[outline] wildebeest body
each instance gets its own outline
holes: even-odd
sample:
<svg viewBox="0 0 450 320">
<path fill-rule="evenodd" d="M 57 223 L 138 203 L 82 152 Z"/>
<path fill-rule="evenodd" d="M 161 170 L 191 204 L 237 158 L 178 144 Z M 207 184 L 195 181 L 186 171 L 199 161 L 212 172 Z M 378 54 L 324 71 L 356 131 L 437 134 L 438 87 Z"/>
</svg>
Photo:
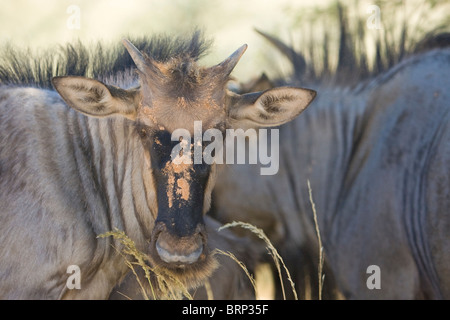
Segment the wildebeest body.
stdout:
<svg viewBox="0 0 450 320">
<path fill-rule="evenodd" d="M 142 246 L 146 228 L 151 228 L 150 214 L 143 191 L 145 186 L 134 183 L 143 179 L 136 179 L 136 175 L 142 174 L 142 168 L 133 167 L 131 158 L 139 152 L 138 143 L 130 123 L 122 119 L 100 119 L 88 118 L 68 108 L 54 92 L 28 88 L 4 88 L 1 93 L 2 107 L 0 125 L 2 129 L 1 168 L 1 213 L 14 211 L 14 215 L 2 216 L 3 231 L 1 236 L 2 248 L 2 284 L 11 289 L 2 291 L 4 297 L 18 298 L 27 297 L 33 291 L 33 298 L 56 298 L 64 296 L 61 290 L 68 265 L 78 265 L 82 271 L 83 285 L 88 286 L 91 278 L 96 279 L 100 273 L 99 283 L 92 284 L 101 292 L 103 277 L 112 277 L 108 272 L 119 272 L 102 265 L 114 250 L 105 239 L 96 239 L 97 235 L 116 227 L 130 232 L 130 236 Z M 29 287 L 15 287 L 24 279 L 28 279 Z M 132 186 L 134 192 L 124 193 L 126 186 Z M 29 264 L 29 268 L 18 268 L 24 261 Z M 50 282 L 48 278 L 59 279 L 59 282 Z M 122 153 L 117 153 L 119 147 Z"/>
<path fill-rule="evenodd" d="M 441 298 L 449 296 L 450 239 L 448 234 L 450 198 L 449 143 L 450 121 L 448 89 L 450 85 L 447 74 L 450 69 L 450 51 L 434 51 L 423 57 L 417 57 L 396 68 L 376 81 L 380 84 L 378 89 L 373 90 L 368 100 L 367 113 L 361 123 L 359 140 L 354 144 L 345 179 L 340 191 L 329 242 L 330 262 L 336 259 L 339 273 L 346 273 L 348 279 L 355 278 L 344 285 L 345 291 L 354 297 L 374 297 Z M 382 269 L 382 289 L 369 291 L 363 280 L 368 277 L 366 270 L 370 261 Z M 348 271 L 353 269 L 353 277 Z"/>
<path fill-rule="evenodd" d="M 290 256 L 296 255 L 295 248 L 307 246 L 316 251 L 317 241 L 307 184 L 310 180 L 327 261 L 339 288 L 347 298 L 363 299 L 368 298 L 449 298 L 450 220 L 450 136 L 449 87 L 450 53 L 449 49 L 438 49 L 409 58 L 385 73 L 352 89 L 324 86 L 315 88 L 320 93 L 316 101 L 299 118 L 280 129 L 280 172 L 274 177 L 258 177 L 258 169 L 249 166 L 231 167 L 220 177 L 215 197 L 218 216 L 226 220 L 237 219 L 235 212 L 242 219 L 263 227 L 274 241 Z M 369 289 L 366 282 L 371 274 L 367 271 L 370 265 L 379 265 L 381 272 L 381 289 Z M 330 273 L 325 279 L 325 286 L 330 277 Z"/>
</svg>

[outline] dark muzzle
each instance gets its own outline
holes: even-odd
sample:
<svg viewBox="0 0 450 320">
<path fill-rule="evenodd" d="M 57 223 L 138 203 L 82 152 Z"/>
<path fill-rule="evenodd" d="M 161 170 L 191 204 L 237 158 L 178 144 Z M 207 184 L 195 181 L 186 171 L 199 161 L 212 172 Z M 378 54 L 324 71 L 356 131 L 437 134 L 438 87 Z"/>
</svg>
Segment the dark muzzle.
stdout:
<svg viewBox="0 0 450 320">
<path fill-rule="evenodd" d="M 165 222 L 159 221 L 156 225 L 152 237 L 152 246 L 151 251 L 153 256 L 158 258 L 163 262 L 170 265 L 178 267 L 188 264 L 192 264 L 202 260 L 205 256 L 206 240 L 206 234 L 204 226 L 202 223 L 197 225 L 193 231 L 187 234 L 181 234 L 174 232 L 173 228 L 168 227 Z"/>
</svg>

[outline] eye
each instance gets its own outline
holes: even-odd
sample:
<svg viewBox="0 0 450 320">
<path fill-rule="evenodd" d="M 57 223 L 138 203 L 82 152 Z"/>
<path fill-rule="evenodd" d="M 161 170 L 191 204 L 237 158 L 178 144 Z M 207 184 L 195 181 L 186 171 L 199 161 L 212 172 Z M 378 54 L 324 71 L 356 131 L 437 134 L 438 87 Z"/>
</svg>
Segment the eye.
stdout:
<svg viewBox="0 0 450 320">
<path fill-rule="evenodd" d="M 140 130 L 139 128 L 139 136 L 142 138 L 146 138 L 147 136 L 147 132 L 145 128 L 141 128 Z"/>
<path fill-rule="evenodd" d="M 165 163 L 171 159 L 171 153 L 173 146 L 173 142 L 170 140 L 171 136 L 168 132 L 162 131 L 147 131 L 147 139 L 150 152 L 150 155 L 152 159 L 152 163 L 156 166 L 161 168 L 164 167 Z"/>
<path fill-rule="evenodd" d="M 201 177 L 208 177 L 211 170 L 211 165 L 204 163 L 200 163 L 202 164 L 194 164 L 193 168 L 196 174 L 197 175 Z"/>
<path fill-rule="evenodd" d="M 149 132 L 150 128 L 144 124 L 140 123 L 138 123 L 135 128 L 136 132 L 140 137 L 141 138 L 147 138 L 149 136 Z"/>
</svg>

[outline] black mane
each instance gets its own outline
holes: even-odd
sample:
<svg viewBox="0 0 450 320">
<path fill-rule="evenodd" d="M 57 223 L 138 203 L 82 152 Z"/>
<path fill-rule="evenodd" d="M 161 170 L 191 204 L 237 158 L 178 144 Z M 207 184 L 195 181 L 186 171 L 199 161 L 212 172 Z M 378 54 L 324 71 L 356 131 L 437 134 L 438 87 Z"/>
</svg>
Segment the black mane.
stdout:
<svg viewBox="0 0 450 320">
<path fill-rule="evenodd" d="M 76 76 L 83 76 L 100 79 L 110 77 L 135 67 L 131 58 L 120 41 L 109 45 L 99 42 L 90 46 L 79 41 L 74 43 L 70 43 L 53 48 L 35 52 L 28 48 L 26 49 L 18 48 L 10 44 L 2 46 L 0 50 L 0 85 L 12 84 L 17 85 L 30 85 L 45 88 L 51 88 L 51 77 L 69 75 Z M 201 32 L 195 31 L 188 37 L 184 36 L 172 37 L 165 35 L 146 37 L 126 37 L 140 50 L 157 61 L 164 62 L 174 57 L 184 57 L 198 60 L 205 54 L 211 45 L 211 41 L 205 39 Z"/>
<path fill-rule="evenodd" d="M 334 85 L 354 85 L 364 80 L 378 75 L 388 70 L 408 56 L 435 48 L 450 46 L 450 33 L 447 24 L 441 25 L 437 22 L 433 21 L 419 32 L 419 28 L 415 28 L 405 22 L 384 21 L 386 29 L 379 31 L 368 30 L 366 26 L 367 16 L 359 16 L 350 18 L 350 8 L 339 1 L 330 6 L 334 9 L 329 13 L 320 15 L 320 19 L 312 20 L 304 20 L 301 30 L 304 30 L 304 36 L 295 41 L 299 49 L 295 50 L 293 46 L 285 43 L 275 36 L 256 30 L 260 34 L 279 50 L 291 62 L 293 71 L 290 76 L 281 73 L 280 79 L 273 80 L 276 85 L 283 85 L 287 82 L 291 85 L 303 85 L 307 83 L 326 83 Z M 322 35 L 308 37 L 308 32 L 321 24 L 327 26 Z M 373 44 L 375 55 L 369 55 L 366 40 Z M 372 37 L 366 37 L 370 31 Z M 433 11 L 440 10 L 436 6 Z"/>
</svg>

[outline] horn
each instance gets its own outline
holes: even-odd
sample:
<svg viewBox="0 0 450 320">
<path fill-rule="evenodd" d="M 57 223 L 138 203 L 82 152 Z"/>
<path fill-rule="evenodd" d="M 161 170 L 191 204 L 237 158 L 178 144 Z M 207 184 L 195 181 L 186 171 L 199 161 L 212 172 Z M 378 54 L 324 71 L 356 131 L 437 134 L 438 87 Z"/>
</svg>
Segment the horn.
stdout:
<svg viewBox="0 0 450 320">
<path fill-rule="evenodd" d="M 218 68 L 222 69 L 222 72 L 227 76 L 231 73 L 234 68 L 247 48 L 247 44 L 244 44 L 226 59 L 222 62 L 214 67 L 212 68 Z"/>
<path fill-rule="evenodd" d="M 302 77 L 306 69 L 306 63 L 304 57 L 293 49 L 274 37 L 255 28 L 255 32 L 256 32 L 262 36 L 267 40 L 273 45 L 283 54 L 290 60 L 293 65 L 295 74 Z"/>
<path fill-rule="evenodd" d="M 140 51 L 128 40 L 123 38 L 122 42 L 125 47 L 139 70 L 143 73 L 147 66 L 148 67 L 147 63 L 144 57 Z"/>
</svg>

